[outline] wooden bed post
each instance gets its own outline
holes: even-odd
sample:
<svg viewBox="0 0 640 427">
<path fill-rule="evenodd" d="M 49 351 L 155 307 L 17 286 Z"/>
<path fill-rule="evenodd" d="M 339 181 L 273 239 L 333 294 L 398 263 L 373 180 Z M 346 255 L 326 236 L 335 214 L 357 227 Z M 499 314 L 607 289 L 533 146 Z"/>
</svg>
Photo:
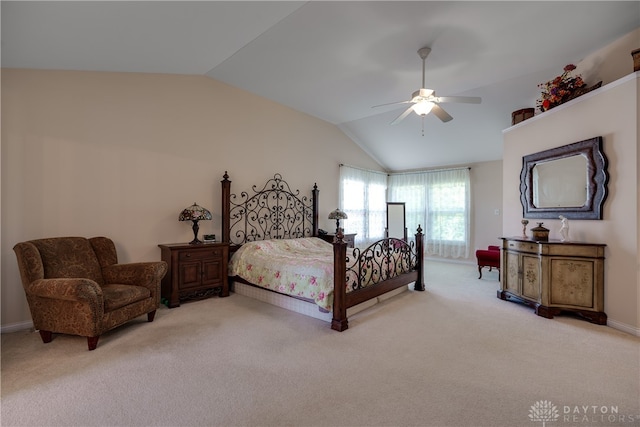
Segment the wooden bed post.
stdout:
<svg viewBox="0 0 640 427">
<path fill-rule="evenodd" d="M 226 170 L 221 182 L 222 186 L 222 226 L 221 224 L 222 232 L 222 242 L 230 243 L 230 189 L 231 181 L 228 179 L 229 177 Z"/>
<path fill-rule="evenodd" d="M 334 290 L 333 313 L 333 317 L 331 325 L 332 330 L 341 331 L 348 329 L 348 324 L 346 302 L 346 249 L 347 245 L 343 239 L 344 235 L 341 228 L 339 229 L 333 244 L 334 258 Z"/>
<path fill-rule="evenodd" d="M 319 191 L 317 187 L 317 183 L 315 183 L 312 192 L 312 210 L 313 214 L 312 231 L 312 237 L 317 237 L 318 235 L 319 224 L 318 223 L 319 213 L 318 209 L 319 197 Z"/>
<path fill-rule="evenodd" d="M 419 224 L 415 236 L 416 240 L 416 244 L 417 270 L 418 276 L 415 282 L 414 287 L 414 291 L 423 291 L 425 290 L 423 278 L 424 266 L 424 236 L 421 228 Z"/>
</svg>

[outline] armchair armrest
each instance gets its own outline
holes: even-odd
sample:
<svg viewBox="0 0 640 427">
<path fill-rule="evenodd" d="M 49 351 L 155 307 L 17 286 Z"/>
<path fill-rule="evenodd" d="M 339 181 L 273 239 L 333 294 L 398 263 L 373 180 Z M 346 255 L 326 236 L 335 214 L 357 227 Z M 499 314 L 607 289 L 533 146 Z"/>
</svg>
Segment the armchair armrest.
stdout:
<svg viewBox="0 0 640 427">
<path fill-rule="evenodd" d="M 25 289 L 27 294 L 32 296 L 62 300 L 75 301 L 87 301 L 103 306 L 103 293 L 101 287 L 93 280 L 81 278 L 54 278 L 52 279 L 39 279 L 29 284 Z"/>
<path fill-rule="evenodd" d="M 168 267 L 166 262 L 162 261 L 144 262 L 121 264 L 115 264 L 104 267 L 102 271 L 104 280 L 108 284 L 115 283 L 142 286 L 146 287 L 153 291 L 157 289 L 158 284 L 167 272 Z"/>
</svg>

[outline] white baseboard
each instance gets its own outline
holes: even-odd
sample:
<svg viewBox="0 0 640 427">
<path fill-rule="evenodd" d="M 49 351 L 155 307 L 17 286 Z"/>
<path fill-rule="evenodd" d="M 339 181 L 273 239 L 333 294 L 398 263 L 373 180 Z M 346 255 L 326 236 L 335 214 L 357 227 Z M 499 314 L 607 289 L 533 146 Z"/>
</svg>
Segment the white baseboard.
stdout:
<svg viewBox="0 0 640 427">
<path fill-rule="evenodd" d="M 471 260 L 464 258 L 462 259 L 446 258 L 430 256 L 425 256 L 425 260 L 428 261 L 432 261 L 439 262 L 456 264 L 471 265 L 477 266 L 477 262 L 475 259 Z"/>
<path fill-rule="evenodd" d="M 26 321 L 22 322 L 14 323 L 7 325 L 2 325 L 0 329 L 0 333 L 9 333 L 14 332 L 31 329 L 33 328 L 33 324 L 32 321 Z"/>
<path fill-rule="evenodd" d="M 610 319 L 608 319 L 607 322 L 607 326 L 608 326 L 626 333 L 628 333 L 632 335 L 640 337 L 640 328 L 634 327 L 630 325 Z"/>
</svg>

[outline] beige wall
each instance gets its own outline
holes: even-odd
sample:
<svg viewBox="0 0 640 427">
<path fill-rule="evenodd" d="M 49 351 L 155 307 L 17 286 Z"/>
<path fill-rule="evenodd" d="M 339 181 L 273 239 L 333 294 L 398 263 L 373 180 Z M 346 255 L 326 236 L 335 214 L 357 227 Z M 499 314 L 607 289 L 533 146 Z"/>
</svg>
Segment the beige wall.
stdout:
<svg viewBox="0 0 640 427">
<path fill-rule="evenodd" d="M 469 262 L 476 263 L 475 250 L 480 248 L 485 249 L 489 245 L 500 245 L 502 232 L 502 160 L 478 163 L 471 166 L 472 194 L 472 215 L 472 250 L 469 255 Z"/>
<path fill-rule="evenodd" d="M 213 211 L 213 221 L 200 223 L 200 233 L 220 233 L 220 181 L 225 171 L 229 172 L 233 189 L 245 190 L 279 173 L 295 187 L 305 190 L 317 183 L 320 190 L 320 226 L 330 230 L 334 224 L 325 217 L 337 206 L 339 162 L 380 171 L 380 166 L 333 125 L 207 78 L 196 76 L 20 70 L 2 71 L 2 205 L 0 209 L 2 230 L 2 330 L 29 326 L 30 318 L 12 249 L 16 242 L 47 236 L 77 235 L 84 236 L 106 235 L 114 239 L 122 262 L 160 259 L 158 243 L 190 241 L 193 236 L 189 224 L 177 222 L 178 212 L 195 201 Z M 472 164 L 472 248 L 494 244 L 501 231 L 501 216 L 494 216 L 494 210 L 501 208 L 501 161 Z M 473 249 L 467 262 L 476 262 Z"/>
<path fill-rule="evenodd" d="M 294 186 L 304 190 L 317 182 L 320 189 L 320 227 L 331 229 L 332 223 L 325 218 L 338 202 L 338 163 L 382 171 L 380 166 L 335 126 L 206 77 L 133 73 L 96 73 L 2 69 L 1 210 L 1 304 L 3 328 L 30 324 L 30 317 L 21 286 L 12 248 L 16 242 L 46 236 L 77 235 L 85 236 L 106 235 L 115 240 L 122 262 L 160 259 L 157 244 L 191 240 L 190 225 L 176 221 L 179 211 L 195 201 L 213 211 L 214 221 L 201 223 L 201 233 L 220 233 L 220 178 L 228 170 L 235 189 L 246 189 L 279 173 Z M 637 252 L 640 231 L 638 226 L 637 167 L 640 157 L 637 149 L 638 121 L 638 96 L 629 109 L 573 120 L 582 134 L 611 117 L 611 126 L 631 118 L 634 131 L 611 130 L 607 142 L 615 134 L 616 150 L 623 149 L 624 156 L 605 148 L 622 190 L 612 185 L 604 214 L 626 241 L 631 232 L 636 241 L 622 244 L 629 256 L 607 262 L 608 271 L 632 258 L 634 282 L 628 287 L 628 276 L 607 295 L 609 320 L 638 329 L 640 297 L 640 259 Z M 498 236 L 520 232 L 521 206 L 514 202 L 510 178 L 501 187 L 502 177 L 519 176 L 520 152 L 508 152 L 510 160 L 472 164 L 472 249 L 495 243 Z M 603 80 L 605 84 L 627 74 L 631 65 L 630 46 L 637 48 L 639 29 L 577 64 L 588 82 Z M 520 124 L 505 133 L 505 145 L 525 146 L 527 153 L 578 140 L 574 132 L 554 131 L 553 138 L 542 138 L 533 131 L 529 143 L 506 144 Z M 572 225 L 572 232 L 588 238 L 606 235 L 607 240 L 616 240 L 606 231 Z M 635 213 L 628 218 L 619 214 L 620 204 Z M 611 93 L 617 106 L 617 92 L 627 90 L 633 82 Z M 628 182 L 635 183 L 632 198 L 627 198 Z M 552 126 L 566 127 L 566 120 L 560 117 Z M 466 262 L 475 262 L 474 249 Z M 608 251 L 619 252 L 615 243 Z"/>
<path fill-rule="evenodd" d="M 158 244 L 192 240 L 190 224 L 177 222 L 179 212 L 195 201 L 213 211 L 214 221 L 201 223 L 200 233 L 220 233 L 220 181 L 225 171 L 229 172 L 233 189 L 245 190 L 279 173 L 294 187 L 309 192 L 316 181 L 320 190 L 320 227 L 332 229 L 327 216 L 338 204 L 338 164 L 342 162 L 365 168 L 383 170 L 380 166 L 333 125 L 205 77 L 196 76 L 20 70 L 3 69 L 2 74 L 2 234 L 1 305 L 3 326 L 31 322 L 12 249 L 15 243 L 28 239 L 68 235 L 90 236 L 105 235 L 114 239 L 122 262 L 160 259 Z"/>
<path fill-rule="evenodd" d="M 521 235 L 522 208 L 519 197 L 519 177 L 524 155 L 599 136 L 604 137 L 604 150 L 609 162 L 609 193 L 603 209 L 603 220 L 570 220 L 570 240 L 606 244 L 605 281 L 605 311 L 609 318 L 608 324 L 631 333 L 640 335 L 638 295 L 640 286 L 636 272 L 640 266 L 638 255 L 638 105 L 640 72 L 630 75 L 582 97 L 528 120 L 504 132 L 503 169 L 504 184 L 503 191 L 503 232 L 505 236 Z M 550 231 L 550 238 L 559 239 L 560 220 L 541 220 Z M 536 221 L 532 220 L 529 226 L 535 226 Z"/>
<path fill-rule="evenodd" d="M 585 58 L 577 64 L 577 70 L 589 84 L 602 80 L 604 87 L 519 124 L 504 131 L 503 166 L 503 234 L 508 236 L 521 234 L 522 207 L 519 198 L 519 176 L 522 165 L 522 156 L 555 147 L 599 136 L 604 137 L 604 150 L 609 162 L 609 193 L 603 209 L 603 221 L 570 220 L 570 239 L 607 244 L 605 267 L 605 308 L 610 326 L 640 336 L 640 255 L 638 251 L 640 243 L 640 203 L 638 189 L 640 154 L 638 147 L 640 103 L 640 72 L 634 72 L 631 51 L 637 49 L 640 38 L 640 27 Z M 559 238 L 560 220 L 544 220 L 545 226 L 551 229 L 550 238 Z M 535 226 L 535 221 L 531 221 L 530 226 Z"/>
</svg>

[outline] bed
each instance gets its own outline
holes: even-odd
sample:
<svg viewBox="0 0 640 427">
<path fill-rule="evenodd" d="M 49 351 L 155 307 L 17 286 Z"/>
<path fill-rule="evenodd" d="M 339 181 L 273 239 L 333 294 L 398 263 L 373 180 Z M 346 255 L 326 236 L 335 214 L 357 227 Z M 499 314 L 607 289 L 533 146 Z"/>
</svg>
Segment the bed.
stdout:
<svg viewBox="0 0 640 427">
<path fill-rule="evenodd" d="M 413 283 L 414 291 L 424 291 L 423 274 L 423 234 L 419 225 L 413 242 L 392 238 L 381 239 L 365 248 L 347 248 L 342 230 L 337 231 L 333 244 L 318 238 L 318 187 L 314 185 L 309 195 L 301 195 L 299 190 L 293 191 L 279 173 L 264 184 L 238 194 L 232 194 L 230 176 L 225 172 L 222 182 L 222 241 L 230 244 L 229 277 L 230 283 L 242 283 L 312 304 L 320 311 L 331 313 L 331 328 L 339 332 L 348 329 L 347 309 Z"/>
</svg>

